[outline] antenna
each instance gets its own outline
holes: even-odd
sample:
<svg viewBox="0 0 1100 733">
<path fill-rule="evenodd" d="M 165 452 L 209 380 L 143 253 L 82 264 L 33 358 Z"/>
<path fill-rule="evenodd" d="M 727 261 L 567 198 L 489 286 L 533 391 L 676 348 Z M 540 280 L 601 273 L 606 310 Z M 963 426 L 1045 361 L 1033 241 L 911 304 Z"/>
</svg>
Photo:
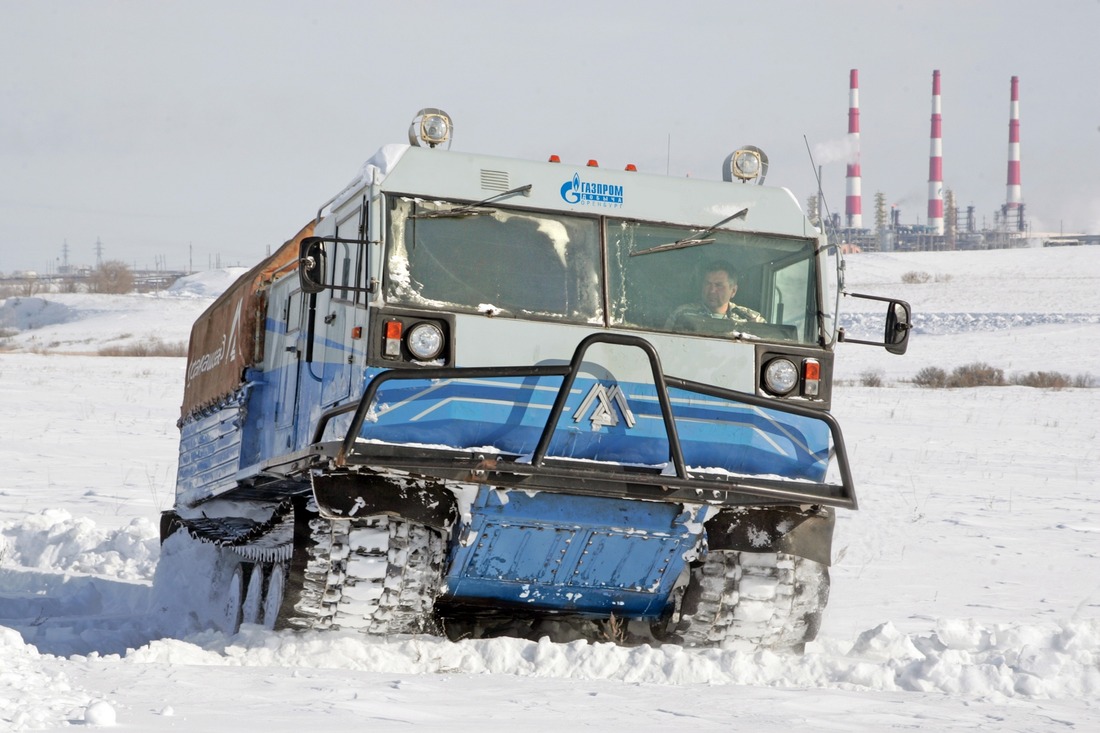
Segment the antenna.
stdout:
<svg viewBox="0 0 1100 733">
<path fill-rule="evenodd" d="M 832 239 L 838 238 L 838 233 L 835 227 L 831 227 L 832 221 L 832 216 L 830 212 L 822 189 L 820 168 L 817 167 L 806 135 L 804 134 L 804 140 L 811 165 L 817 185 L 819 204 L 819 217 L 821 224 L 822 231 L 826 233 L 827 238 Z"/>
</svg>

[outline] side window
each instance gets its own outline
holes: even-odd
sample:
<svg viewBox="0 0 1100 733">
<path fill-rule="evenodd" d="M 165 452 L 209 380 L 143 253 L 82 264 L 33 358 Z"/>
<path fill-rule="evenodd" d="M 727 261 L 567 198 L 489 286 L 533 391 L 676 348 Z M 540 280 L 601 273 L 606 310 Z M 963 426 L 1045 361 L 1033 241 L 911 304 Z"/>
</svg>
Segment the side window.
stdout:
<svg viewBox="0 0 1100 733">
<path fill-rule="evenodd" d="M 840 297 L 844 289 L 844 261 L 841 257 L 839 247 L 832 245 L 823 248 L 817 259 L 818 267 L 822 268 L 822 314 L 824 331 L 830 342 L 835 338 Z"/>
<path fill-rule="evenodd" d="M 352 254 L 349 246 L 345 243 L 338 243 L 336 247 L 336 256 L 334 260 L 335 271 L 333 281 L 336 286 L 335 297 L 341 300 L 351 300 L 351 291 L 347 288 L 354 285 L 352 273 Z"/>
<path fill-rule="evenodd" d="M 775 273 L 770 301 L 770 320 L 778 324 L 795 326 L 803 340 L 811 341 L 815 328 L 812 322 L 815 308 L 810 299 L 811 294 L 807 285 L 813 282 L 810 272 L 813 259 L 803 258 L 780 267 Z"/>
<path fill-rule="evenodd" d="M 283 319 L 286 333 L 290 334 L 299 330 L 301 326 L 301 292 L 296 290 L 291 295 L 287 301 L 283 315 Z"/>
</svg>

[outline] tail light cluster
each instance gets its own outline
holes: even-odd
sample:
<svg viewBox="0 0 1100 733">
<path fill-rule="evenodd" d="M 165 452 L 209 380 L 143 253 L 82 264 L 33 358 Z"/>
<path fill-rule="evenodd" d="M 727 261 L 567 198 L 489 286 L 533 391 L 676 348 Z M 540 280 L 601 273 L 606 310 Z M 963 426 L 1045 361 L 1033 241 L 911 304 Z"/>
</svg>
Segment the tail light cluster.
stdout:
<svg viewBox="0 0 1100 733">
<path fill-rule="evenodd" d="M 821 393 L 822 370 L 820 361 L 816 358 L 780 355 L 772 355 L 764 362 L 761 378 L 761 383 L 766 392 L 776 396 L 800 396 L 816 399 Z"/>
</svg>

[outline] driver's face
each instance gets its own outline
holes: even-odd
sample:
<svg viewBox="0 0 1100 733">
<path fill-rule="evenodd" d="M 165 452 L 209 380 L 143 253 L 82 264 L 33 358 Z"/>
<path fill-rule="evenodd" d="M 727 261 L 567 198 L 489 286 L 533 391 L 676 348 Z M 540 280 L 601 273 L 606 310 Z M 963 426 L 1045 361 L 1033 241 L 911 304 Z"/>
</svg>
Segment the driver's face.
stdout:
<svg viewBox="0 0 1100 733">
<path fill-rule="evenodd" d="M 705 273 L 702 290 L 702 297 L 705 305 L 714 313 L 724 313 L 737 290 L 737 284 L 731 283 L 727 273 L 723 271 Z"/>
</svg>

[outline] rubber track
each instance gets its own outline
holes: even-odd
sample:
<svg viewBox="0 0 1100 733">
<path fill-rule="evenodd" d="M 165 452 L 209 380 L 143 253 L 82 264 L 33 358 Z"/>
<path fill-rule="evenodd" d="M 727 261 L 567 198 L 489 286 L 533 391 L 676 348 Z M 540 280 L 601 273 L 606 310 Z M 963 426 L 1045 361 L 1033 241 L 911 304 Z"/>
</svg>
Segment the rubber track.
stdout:
<svg viewBox="0 0 1100 733">
<path fill-rule="evenodd" d="M 784 553 L 754 553 L 712 550 L 692 572 L 692 578 L 684 597 L 678 634 L 686 646 L 707 647 L 799 650 L 816 636 L 827 597 L 829 584 L 827 568 L 810 560 Z"/>
<path fill-rule="evenodd" d="M 319 629 L 336 628 L 354 629 L 373 635 L 438 633 L 433 618 L 434 601 L 441 591 L 444 542 L 440 533 L 427 527 L 391 517 L 332 521 L 315 516 L 308 521 L 311 536 L 301 591 L 289 623 L 293 626 Z"/>
<path fill-rule="evenodd" d="M 240 517 L 222 517 L 216 518 L 198 517 L 185 519 L 177 516 L 174 520 L 178 526 L 183 527 L 194 539 L 224 548 L 231 548 L 245 559 L 257 562 L 287 561 L 291 557 L 294 520 L 291 501 L 285 501 L 275 507 L 269 518 L 262 522 Z"/>
</svg>

